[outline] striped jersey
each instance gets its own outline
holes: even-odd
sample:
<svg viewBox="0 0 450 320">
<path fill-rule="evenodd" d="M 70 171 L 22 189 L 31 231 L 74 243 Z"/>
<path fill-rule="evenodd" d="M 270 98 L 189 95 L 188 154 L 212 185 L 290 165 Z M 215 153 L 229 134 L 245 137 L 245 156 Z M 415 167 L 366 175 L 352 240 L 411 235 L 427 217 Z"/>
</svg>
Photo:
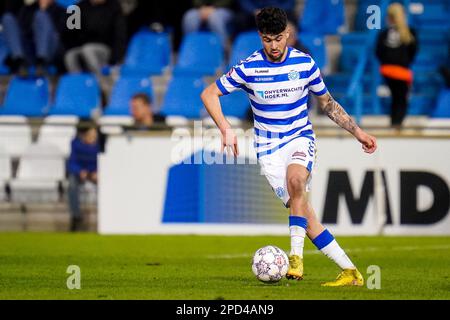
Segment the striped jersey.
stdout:
<svg viewBox="0 0 450 320">
<path fill-rule="evenodd" d="M 288 46 L 288 54 L 283 62 L 275 63 L 268 60 L 263 49 L 255 52 L 249 57 L 230 69 L 228 73 L 217 79 L 216 83 L 221 92 L 225 95 L 241 88 L 247 92 L 252 108 L 254 119 L 254 126 L 255 146 L 258 158 L 274 152 L 298 137 L 308 137 L 314 141 L 315 137 L 311 123 L 308 117 L 308 96 L 309 90 L 316 95 L 322 95 L 326 93 L 327 89 L 323 81 L 319 70 L 311 56 Z"/>
</svg>

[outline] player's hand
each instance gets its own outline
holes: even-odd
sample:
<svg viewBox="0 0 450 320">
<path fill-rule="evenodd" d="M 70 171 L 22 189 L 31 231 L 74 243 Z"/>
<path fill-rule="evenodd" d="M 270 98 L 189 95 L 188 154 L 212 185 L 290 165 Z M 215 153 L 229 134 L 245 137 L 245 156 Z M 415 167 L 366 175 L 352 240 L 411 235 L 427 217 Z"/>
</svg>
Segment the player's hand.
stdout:
<svg viewBox="0 0 450 320">
<path fill-rule="evenodd" d="M 368 134 L 362 130 L 359 130 L 355 136 L 357 139 L 362 145 L 363 151 L 370 154 L 374 153 L 377 148 L 377 144 L 376 139 L 375 137 Z"/>
<path fill-rule="evenodd" d="M 237 138 L 232 129 L 230 128 L 229 128 L 222 131 L 222 136 L 221 134 L 222 141 L 221 152 L 223 153 L 226 147 L 227 151 L 227 154 L 230 154 L 230 148 L 232 153 L 236 158 L 239 154 L 239 150 L 238 147 Z"/>
</svg>

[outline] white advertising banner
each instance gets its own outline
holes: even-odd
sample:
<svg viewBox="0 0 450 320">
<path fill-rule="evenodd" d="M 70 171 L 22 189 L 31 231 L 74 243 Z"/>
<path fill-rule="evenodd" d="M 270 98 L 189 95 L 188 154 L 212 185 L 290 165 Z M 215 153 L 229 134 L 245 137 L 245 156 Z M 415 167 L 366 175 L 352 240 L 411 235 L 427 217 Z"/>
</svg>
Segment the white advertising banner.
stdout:
<svg viewBox="0 0 450 320">
<path fill-rule="evenodd" d="M 450 139 L 436 138 L 378 138 L 378 151 L 371 156 L 362 151 L 360 144 L 351 137 L 333 138 L 319 136 L 317 143 L 317 165 L 313 173 L 312 188 L 310 199 L 318 217 L 334 233 L 340 235 L 373 235 L 377 234 L 396 235 L 450 235 Z M 155 233 L 190 234 L 288 234 L 287 225 L 282 223 L 240 222 L 232 223 L 179 221 L 175 223 L 163 222 L 169 179 L 169 169 L 190 156 L 204 164 L 212 159 L 197 158 L 196 151 L 220 149 L 220 139 L 185 139 L 166 136 L 140 136 L 112 136 L 108 138 L 106 150 L 99 158 L 99 216 L 98 231 L 102 234 L 151 234 Z M 255 166 L 256 160 L 250 137 L 239 139 L 241 156 L 251 163 L 240 166 Z M 276 206 L 283 215 L 288 212 L 279 201 Z M 255 197 L 248 201 L 257 203 L 262 200 Z M 269 196 L 278 202 L 274 194 Z M 185 192 L 194 192 L 191 187 Z M 271 211 L 266 214 L 279 214 Z"/>
</svg>

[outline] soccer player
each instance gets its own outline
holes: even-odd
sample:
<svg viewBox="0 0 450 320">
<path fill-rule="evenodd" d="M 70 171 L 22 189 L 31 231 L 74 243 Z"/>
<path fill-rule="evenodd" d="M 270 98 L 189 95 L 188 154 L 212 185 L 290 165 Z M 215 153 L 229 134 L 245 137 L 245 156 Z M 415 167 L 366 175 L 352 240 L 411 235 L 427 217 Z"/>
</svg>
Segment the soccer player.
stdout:
<svg viewBox="0 0 450 320">
<path fill-rule="evenodd" d="M 232 149 L 234 156 L 238 156 L 237 138 L 222 112 L 219 97 L 243 88 L 248 94 L 254 117 L 255 146 L 259 163 L 268 181 L 276 194 L 290 210 L 289 223 L 291 246 L 287 278 L 299 280 L 303 279 L 303 251 L 305 234 L 309 237 L 319 250 L 335 262 L 342 270 L 335 281 L 324 283 L 323 286 L 345 286 L 349 285 L 362 286 L 365 280 L 355 266 L 327 229 L 320 223 L 307 199 L 306 193 L 309 189 L 309 183 L 316 153 L 315 136 L 308 115 L 307 101 L 309 91 L 316 96 L 320 107 L 330 119 L 349 132 L 362 144 L 362 149 L 367 153 L 372 153 L 377 149 L 376 138 L 364 132 L 329 93 L 323 81 L 319 70 L 311 56 L 287 46 L 289 35 L 286 13 L 280 8 L 268 7 L 261 10 L 256 17 L 256 22 L 263 48 L 241 62 L 203 91 L 201 98 L 208 112 L 222 133 L 222 148 Z"/>
</svg>

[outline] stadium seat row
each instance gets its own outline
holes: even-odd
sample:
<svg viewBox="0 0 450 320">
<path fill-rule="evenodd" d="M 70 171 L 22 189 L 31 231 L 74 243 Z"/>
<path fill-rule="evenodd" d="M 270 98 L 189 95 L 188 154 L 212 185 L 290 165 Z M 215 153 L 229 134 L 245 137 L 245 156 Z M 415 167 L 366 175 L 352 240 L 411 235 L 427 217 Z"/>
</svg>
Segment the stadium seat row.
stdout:
<svg viewBox="0 0 450 320">
<path fill-rule="evenodd" d="M 17 203 L 41 203 L 56 202 L 60 201 L 61 191 L 67 191 L 66 166 L 66 159 L 55 145 L 48 144 L 36 143 L 27 147 L 24 153 L 20 158 L 15 176 L 13 176 L 12 157 L 0 146 L 0 201 L 7 201 L 7 194 L 6 190 L 8 186 L 11 201 Z M 83 186 L 80 194 L 84 202 L 88 201 L 95 204 L 96 188 L 91 183 Z M 88 188 L 90 192 L 85 192 Z"/>
<path fill-rule="evenodd" d="M 82 118 L 91 118 L 93 112 L 101 107 L 100 90 L 97 80 L 92 74 L 69 74 L 61 77 L 56 89 L 54 101 L 50 104 L 48 81 L 44 78 L 31 79 L 13 78 L 9 84 L 3 105 L 0 109 L 0 115 L 20 115 L 28 117 L 42 117 L 46 115 L 73 115 Z M 201 78 L 189 76 L 179 75 L 172 78 L 168 86 L 160 111 L 164 115 L 172 115 L 183 116 L 189 119 L 201 118 L 203 105 L 200 99 L 200 95 L 205 86 L 205 82 Z M 146 93 L 149 97 L 153 97 L 152 83 L 150 79 L 132 76 L 125 76 L 118 79 L 112 90 L 108 104 L 102 114 L 107 115 L 130 115 L 129 106 L 129 100 L 135 93 Z M 223 97 L 224 108 L 227 115 L 234 116 L 238 118 L 245 118 L 249 104 L 246 96 L 242 91 L 231 96 Z M 25 100 L 23 96 L 24 92 L 28 93 Z"/>
</svg>

